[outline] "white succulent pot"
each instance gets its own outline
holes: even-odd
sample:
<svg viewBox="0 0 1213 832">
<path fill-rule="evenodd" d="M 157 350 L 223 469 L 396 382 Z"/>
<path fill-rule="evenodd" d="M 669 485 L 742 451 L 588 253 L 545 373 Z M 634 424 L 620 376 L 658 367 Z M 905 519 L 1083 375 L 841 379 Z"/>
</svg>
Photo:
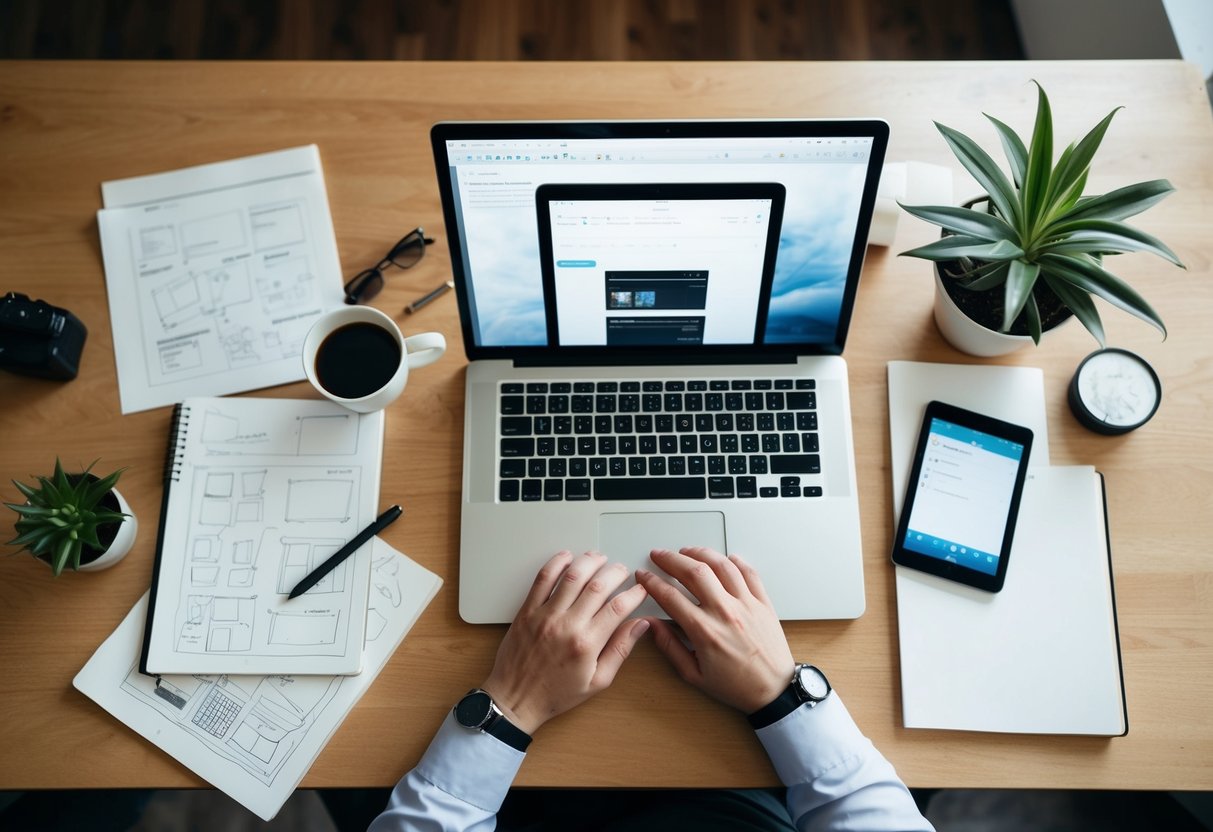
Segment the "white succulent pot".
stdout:
<svg viewBox="0 0 1213 832">
<path fill-rule="evenodd" d="M 138 528 L 137 519 L 131 510 L 129 505 L 117 489 L 110 491 L 116 499 L 119 511 L 127 515 L 119 526 L 116 536 L 110 545 L 101 556 L 89 562 L 80 564 L 78 571 L 98 571 L 106 569 L 116 564 L 128 554 L 134 543 Z"/>
<path fill-rule="evenodd" d="M 938 328 L 946 340 L 957 349 L 973 356 L 988 357 L 1004 355 L 1033 344 L 1031 336 L 1005 334 L 988 328 L 974 321 L 958 307 L 944 288 L 938 264 L 935 264 L 935 292 L 934 317 Z"/>
</svg>

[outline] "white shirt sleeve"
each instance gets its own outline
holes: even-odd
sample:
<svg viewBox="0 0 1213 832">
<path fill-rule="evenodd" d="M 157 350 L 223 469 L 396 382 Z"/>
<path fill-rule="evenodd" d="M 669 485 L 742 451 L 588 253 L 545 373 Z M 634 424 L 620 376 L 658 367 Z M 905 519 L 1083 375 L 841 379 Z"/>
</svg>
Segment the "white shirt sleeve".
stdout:
<svg viewBox="0 0 1213 832">
<path fill-rule="evenodd" d="M 483 732 L 465 729 L 456 722 L 453 713 L 449 713 L 417 766 L 403 777 L 393 791 L 386 809 L 370 826 L 368 832 L 389 832 L 394 829 L 412 832 L 488 832 L 496 827 L 496 816 L 526 754 Z"/>
<path fill-rule="evenodd" d="M 787 806 L 794 824 L 802 832 L 833 830 L 865 830 L 869 832 L 884 830 L 933 830 L 932 826 L 919 812 L 911 795 L 890 764 L 860 731 L 836 692 L 815 707 L 804 705 L 777 722 L 756 731 L 778 775 L 787 788 Z"/>
</svg>

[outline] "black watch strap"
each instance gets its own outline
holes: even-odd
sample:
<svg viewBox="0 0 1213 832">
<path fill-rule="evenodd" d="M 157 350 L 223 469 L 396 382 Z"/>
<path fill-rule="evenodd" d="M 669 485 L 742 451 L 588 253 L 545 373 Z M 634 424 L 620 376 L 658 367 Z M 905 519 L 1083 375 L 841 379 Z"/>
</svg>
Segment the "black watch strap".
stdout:
<svg viewBox="0 0 1213 832">
<path fill-rule="evenodd" d="M 487 733 L 524 754 L 532 740 L 531 736 L 513 724 L 503 715 L 495 715 L 483 729 Z"/>
<path fill-rule="evenodd" d="M 766 727 L 777 722 L 800 707 L 804 702 L 794 681 L 773 701 L 759 710 L 749 714 L 747 718 L 752 728 L 756 730 Z"/>
</svg>

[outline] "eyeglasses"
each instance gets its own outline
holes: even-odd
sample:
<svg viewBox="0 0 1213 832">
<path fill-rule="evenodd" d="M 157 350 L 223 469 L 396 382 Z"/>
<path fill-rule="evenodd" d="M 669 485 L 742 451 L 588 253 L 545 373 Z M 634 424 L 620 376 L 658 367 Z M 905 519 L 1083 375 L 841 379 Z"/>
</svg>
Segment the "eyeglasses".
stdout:
<svg viewBox="0 0 1213 832">
<path fill-rule="evenodd" d="M 344 286 L 345 303 L 353 304 L 370 299 L 377 295 L 384 285 L 383 270 L 392 265 L 405 269 L 412 267 L 421 260 L 424 255 L 426 245 L 433 244 L 435 239 L 426 237 L 422 228 L 418 227 L 407 234 L 396 243 L 382 260 L 373 267 L 360 272 Z"/>
</svg>

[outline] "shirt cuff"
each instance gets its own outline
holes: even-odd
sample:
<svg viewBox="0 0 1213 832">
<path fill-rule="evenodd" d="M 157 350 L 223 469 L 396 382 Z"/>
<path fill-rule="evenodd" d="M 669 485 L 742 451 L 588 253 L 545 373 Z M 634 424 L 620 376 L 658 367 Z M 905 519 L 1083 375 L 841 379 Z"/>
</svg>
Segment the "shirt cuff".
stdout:
<svg viewBox="0 0 1213 832">
<path fill-rule="evenodd" d="M 416 768 L 416 772 L 439 789 L 467 803 L 494 814 L 499 810 L 512 783 L 526 755 L 483 731 L 467 729 L 457 723 L 452 712 L 448 714 Z"/>
<path fill-rule="evenodd" d="M 766 751 L 781 781 L 787 786 L 813 781 L 824 773 L 858 757 L 865 757 L 876 751 L 869 740 L 860 732 L 836 691 L 814 707 L 804 704 L 780 720 L 755 732 Z"/>
</svg>

